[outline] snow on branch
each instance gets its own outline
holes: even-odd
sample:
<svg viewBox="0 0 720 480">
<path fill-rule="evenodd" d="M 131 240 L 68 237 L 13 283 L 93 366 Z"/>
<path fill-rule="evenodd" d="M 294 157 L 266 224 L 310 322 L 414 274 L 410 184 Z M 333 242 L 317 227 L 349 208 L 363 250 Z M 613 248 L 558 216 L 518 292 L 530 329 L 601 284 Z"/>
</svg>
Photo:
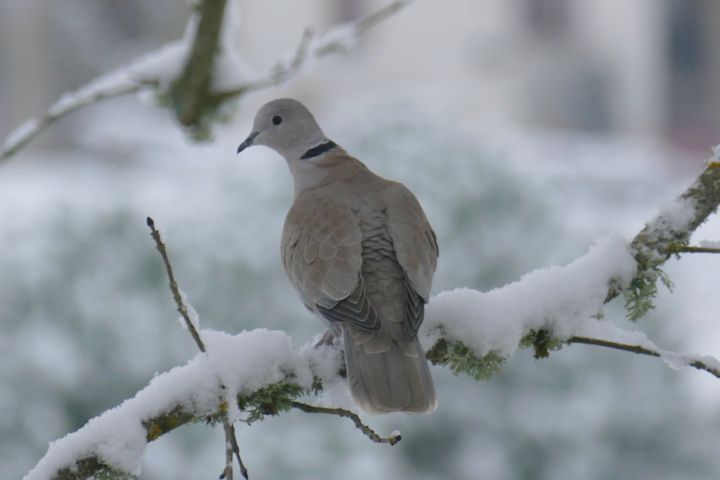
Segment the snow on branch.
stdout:
<svg viewBox="0 0 720 480">
<path fill-rule="evenodd" d="M 719 201 L 720 169 L 709 167 L 676 203 L 686 206 L 688 197 L 693 199 L 695 207 L 679 215 L 670 214 L 674 208 L 667 209 L 647 225 L 631 244 L 615 234 L 599 241 L 586 254 L 565 267 L 553 267 L 529 273 L 516 282 L 489 292 L 461 289 L 440 293 L 428 304 L 422 336 L 429 348 L 427 356 L 435 364 L 446 365 L 456 373 L 465 373 L 477 379 L 491 376 L 518 347 L 534 348 L 537 356 L 547 356 L 550 351 L 569 344 L 585 344 L 657 357 L 673 368 L 695 367 L 720 378 L 720 361 L 710 356 L 681 354 L 660 349 L 641 332 L 623 330 L 602 316 L 603 306 L 613 291 L 625 288 L 641 273 L 642 263 L 636 262 L 638 250 L 664 248 L 662 242 L 643 245 L 643 239 L 679 238 L 672 231 L 682 232 L 685 239 L 715 209 Z M 299 401 L 300 396 L 318 397 L 345 380 L 339 375 L 343 363 L 338 351 L 326 343 L 295 349 L 289 336 L 283 332 L 260 329 L 234 335 L 210 330 L 201 331 L 207 349 L 184 365 L 157 376 L 133 398 L 93 419 L 81 429 L 51 444 L 46 455 L 24 479 L 81 479 L 102 473 L 135 474 L 139 472 L 141 456 L 147 443 L 176 428 L 193 421 L 225 422 L 226 427 L 239 420 L 249 424 L 294 408 L 305 412 L 333 414 L 349 418 L 373 441 L 393 444 L 401 438 L 397 433 L 382 438 L 364 424 L 357 414 L 344 409 L 311 406 Z"/>
<path fill-rule="evenodd" d="M 584 256 L 564 268 L 555 267 L 530 273 L 517 282 L 489 292 L 461 289 L 442 293 L 433 299 L 428 309 L 429 338 L 435 342 L 427 355 L 433 363 L 446 364 L 456 373 L 466 373 L 478 379 L 490 377 L 518 347 L 534 348 L 536 358 L 548 357 L 550 351 L 572 343 L 584 343 L 659 357 L 675 368 L 690 366 L 718 376 L 720 364 L 713 357 L 679 354 L 659 349 L 640 332 L 623 331 L 603 318 L 602 307 L 621 293 L 625 294 L 629 318 L 637 319 L 651 308 L 658 278 L 669 283 L 660 267 L 671 255 L 694 251 L 687 244 L 691 235 L 720 205 L 720 163 L 708 162 L 706 168 L 687 190 L 659 212 L 628 245 L 620 237 L 609 237 L 599 242 Z"/>
<path fill-rule="evenodd" d="M 413 0 L 396 0 L 366 17 L 355 22 L 339 25 L 317 39 L 308 28 L 300 43 L 288 60 L 279 62 L 266 77 L 246 81 L 229 33 L 233 31 L 231 8 L 233 0 L 202 0 L 189 20 L 183 38 L 94 80 L 74 91 L 65 94 L 49 108 L 43 116 L 27 120 L 8 135 L 0 148 L 0 160 L 6 160 L 15 154 L 46 128 L 63 117 L 86 106 L 111 98 L 152 89 L 160 105 L 171 108 L 179 124 L 187 128 L 196 140 L 208 138 L 211 123 L 227 117 L 221 110 L 228 101 L 244 94 L 282 84 L 293 78 L 311 65 L 310 59 L 318 59 L 331 54 L 346 53 L 354 46 L 359 35 L 393 15 L 409 4 Z"/>
<path fill-rule="evenodd" d="M 687 247 L 691 234 L 717 209 L 720 202 L 720 165 L 714 157 L 706 164 L 706 168 L 687 190 L 671 203 L 663 208 L 635 237 L 631 243 L 631 250 L 638 267 L 638 272 L 628 286 L 613 284 L 608 292 L 607 302 L 624 292 L 629 319 L 638 320 L 653 307 L 653 300 L 657 292 L 657 283 L 660 279 L 667 287 L 671 288 L 671 282 L 660 267 L 673 255 L 684 253 L 694 253 L 700 250 Z"/>
<path fill-rule="evenodd" d="M 201 331 L 207 345 L 207 354 L 200 353 L 187 364 L 157 376 L 133 398 L 89 421 L 84 427 L 51 444 L 45 456 L 24 480 L 60 478 L 87 478 L 97 473 L 97 467 L 133 475 L 139 474 L 141 456 L 147 443 L 176 428 L 191 421 L 221 422 L 229 403 L 240 404 L 248 416 L 246 421 L 251 422 L 291 407 L 290 401 L 311 390 L 320 381 L 326 384 L 343 380 L 335 374 L 339 369 L 339 356 L 328 347 L 320 349 L 307 348 L 299 350 L 295 349 L 289 336 L 283 332 L 260 329 L 234 335 L 208 330 Z"/>
<path fill-rule="evenodd" d="M 305 29 L 297 46 L 286 59 L 279 61 L 266 76 L 252 80 L 213 94 L 212 98 L 217 101 L 222 101 L 253 91 L 280 85 L 288 81 L 312 65 L 312 60 L 335 54 L 343 54 L 348 52 L 356 43 L 361 34 L 385 20 L 410 4 L 414 0 L 395 0 L 379 10 L 356 21 L 337 25 L 321 36 L 316 37 L 312 29 Z"/>
</svg>

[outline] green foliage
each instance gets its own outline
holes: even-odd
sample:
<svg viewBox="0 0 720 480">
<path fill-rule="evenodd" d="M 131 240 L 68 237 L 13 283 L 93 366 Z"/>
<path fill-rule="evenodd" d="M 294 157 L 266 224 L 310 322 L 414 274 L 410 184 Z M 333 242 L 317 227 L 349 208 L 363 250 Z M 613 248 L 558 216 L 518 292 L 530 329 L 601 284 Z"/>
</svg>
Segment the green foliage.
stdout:
<svg viewBox="0 0 720 480">
<path fill-rule="evenodd" d="M 315 376 L 314 375 L 313 380 L 311 387 L 311 391 L 316 395 L 321 391 L 322 391 L 324 387 L 323 386 L 322 380 L 319 376 Z"/>
<path fill-rule="evenodd" d="M 307 392 L 297 384 L 291 382 L 292 378 L 289 378 L 284 381 L 269 385 L 254 392 L 248 395 L 238 395 L 237 399 L 239 408 L 249 414 L 245 421 L 249 424 L 259 420 L 263 420 L 266 415 L 276 415 L 290 409 L 294 400 Z"/>
<path fill-rule="evenodd" d="M 92 457 L 78 461 L 76 465 L 59 470 L 53 478 L 55 480 L 82 480 L 90 478 L 98 480 L 131 480 L 138 478 L 128 473 L 113 468 L 103 463 L 96 458 Z"/>
<path fill-rule="evenodd" d="M 539 359 L 550 357 L 549 356 L 550 351 L 559 350 L 565 344 L 562 340 L 556 337 L 553 337 L 550 331 L 546 329 L 532 329 L 520 340 L 520 346 L 523 348 L 534 348 L 534 358 Z"/>
<path fill-rule="evenodd" d="M 427 358 L 435 365 L 439 364 L 443 364 L 448 366 L 454 374 L 466 374 L 479 381 L 488 379 L 498 372 L 501 367 L 505 362 L 505 358 L 494 352 L 490 352 L 483 357 L 477 357 L 471 349 L 462 343 L 440 339 L 431 349 L 427 354 Z"/>
<path fill-rule="evenodd" d="M 639 269 L 639 273 L 635 276 L 628 286 L 624 291 L 625 303 L 625 307 L 627 311 L 627 317 L 632 321 L 637 321 L 648 313 L 654 306 L 653 302 L 658 292 L 657 283 L 659 279 L 667 289 L 672 291 L 673 287 L 672 281 L 666 273 L 658 266 L 654 266 L 644 269 Z"/>
</svg>

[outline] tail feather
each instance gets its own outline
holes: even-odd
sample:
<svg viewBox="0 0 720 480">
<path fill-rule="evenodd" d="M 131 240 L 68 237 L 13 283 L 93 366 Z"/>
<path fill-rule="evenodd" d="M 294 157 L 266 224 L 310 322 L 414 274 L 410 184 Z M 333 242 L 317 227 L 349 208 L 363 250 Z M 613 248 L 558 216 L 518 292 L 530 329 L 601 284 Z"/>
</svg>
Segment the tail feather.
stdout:
<svg viewBox="0 0 720 480">
<path fill-rule="evenodd" d="M 402 340 L 392 339 L 388 341 L 389 346 L 385 351 L 371 353 L 363 345 L 354 341 L 348 327 L 343 327 L 343 339 L 348 380 L 353 398 L 368 413 L 385 413 L 400 411 L 421 413 L 434 410 L 436 406 L 435 390 L 429 370 L 428 364 L 417 337 L 410 340 Z M 381 331 L 376 335 L 385 335 Z"/>
</svg>

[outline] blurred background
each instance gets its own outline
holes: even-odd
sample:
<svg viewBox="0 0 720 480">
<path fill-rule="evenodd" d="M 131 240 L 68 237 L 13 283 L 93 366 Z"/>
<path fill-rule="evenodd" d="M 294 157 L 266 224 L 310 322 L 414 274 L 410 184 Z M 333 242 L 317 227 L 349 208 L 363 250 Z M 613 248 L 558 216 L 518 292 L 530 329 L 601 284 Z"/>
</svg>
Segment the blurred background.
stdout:
<svg viewBox="0 0 720 480">
<path fill-rule="evenodd" d="M 49 442 L 79 428 L 92 417 L 134 395 L 154 374 L 184 363 L 196 353 L 190 337 L 180 328 L 159 258 L 144 224 L 151 214 L 164 231 L 178 280 L 207 327 L 232 332 L 261 327 L 287 330 L 301 346 L 323 328 L 298 302 L 282 270 L 278 246 L 284 215 L 291 202 L 292 183 L 283 160 L 266 148 L 251 149 L 238 158 L 235 149 L 248 133 L 257 106 L 278 95 L 299 98 L 312 109 L 327 134 L 382 175 L 405 182 L 421 200 L 438 235 L 441 251 L 434 292 L 462 286 L 485 290 L 503 286 L 531 270 L 571 262 L 597 239 L 615 230 L 629 238 L 696 177 L 720 136 L 720 3 L 710 0 L 457 0 L 450 2 L 419 0 L 364 35 L 349 55 L 322 59 L 289 84 L 241 98 L 233 121 L 217 128 L 211 143 L 190 143 L 167 112 L 135 97 L 120 98 L 87 108 L 61 120 L 0 169 L 0 453 L 0 479 L 18 479 L 41 458 Z M 345 420 L 290 413 L 238 431 L 244 459 L 254 478 L 552 479 L 556 478 L 717 479 L 720 381 L 698 371 L 673 371 L 658 360 L 575 345 L 538 362 L 527 352 L 518 352 L 494 379 L 480 383 L 433 368 L 441 405 L 433 415 L 368 417 L 369 424 L 384 434 L 399 429 L 404 440 L 394 447 L 373 445 Z M 187 3 L 168 0 L 0 0 L 0 138 L 29 117 L 41 114 L 59 95 L 181 36 L 189 14 Z M 262 75 L 295 46 L 307 25 L 319 30 L 366 15 L 384 4 L 374 0 L 240 0 L 233 7 L 239 22 L 233 37 L 249 72 Z M 676 286 L 673 294 L 661 290 L 656 309 L 639 324 L 662 348 L 720 356 L 718 277 L 720 258 L 689 255 L 666 266 Z M 216 478 L 223 466 L 223 436 L 220 428 L 193 424 L 148 446 L 141 479 Z M 693 240 L 720 240 L 720 221 L 711 217 Z M 622 306 L 612 304 L 606 314 L 628 329 Z"/>
</svg>

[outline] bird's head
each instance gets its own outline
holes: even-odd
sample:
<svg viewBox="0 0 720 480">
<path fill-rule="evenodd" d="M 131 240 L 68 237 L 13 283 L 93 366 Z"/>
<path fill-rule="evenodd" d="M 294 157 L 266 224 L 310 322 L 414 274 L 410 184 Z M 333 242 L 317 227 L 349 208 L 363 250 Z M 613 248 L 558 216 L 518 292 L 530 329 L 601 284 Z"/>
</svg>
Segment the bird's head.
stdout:
<svg viewBox="0 0 720 480">
<path fill-rule="evenodd" d="M 303 104 L 296 100 L 287 98 L 281 98 L 269 102 L 262 106 L 255 117 L 251 134 L 238 146 L 237 154 L 254 145 L 263 145 L 271 148 L 289 160 L 299 159 L 306 152 L 310 149 L 328 141 L 312 114 Z"/>
</svg>

